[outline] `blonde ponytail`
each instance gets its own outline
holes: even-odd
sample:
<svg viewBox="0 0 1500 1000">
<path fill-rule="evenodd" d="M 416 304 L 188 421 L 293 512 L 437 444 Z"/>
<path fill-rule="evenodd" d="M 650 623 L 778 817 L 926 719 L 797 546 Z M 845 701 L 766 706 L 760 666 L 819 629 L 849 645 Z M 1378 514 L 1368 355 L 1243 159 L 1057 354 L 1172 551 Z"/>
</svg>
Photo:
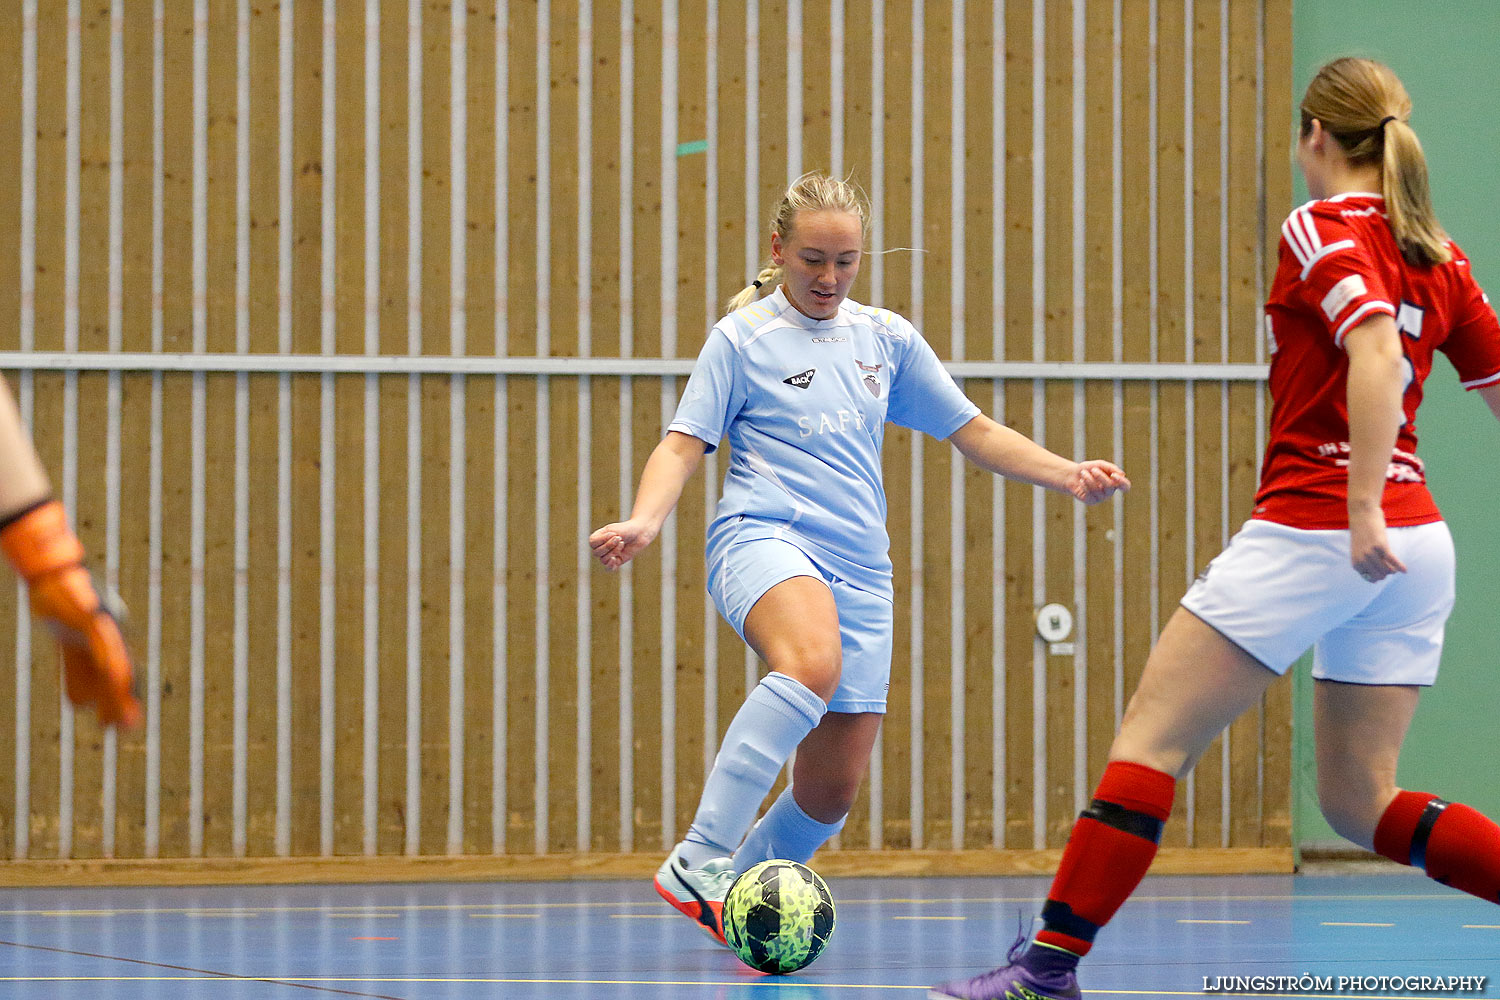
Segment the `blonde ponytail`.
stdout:
<svg viewBox="0 0 1500 1000">
<path fill-rule="evenodd" d="M 770 289 L 775 287 L 782 273 L 781 267 L 768 264 L 761 271 L 755 280 L 729 299 L 726 311 L 732 313 L 748 305 L 763 293 L 762 288 Z"/>
<path fill-rule="evenodd" d="M 1346 56 L 1323 65 L 1309 85 L 1301 105 L 1302 135 L 1307 135 L 1315 118 L 1339 142 L 1352 164 L 1380 164 L 1387 218 L 1396 242 L 1407 262 L 1415 266 L 1431 266 L 1452 260 L 1447 236 L 1436 215 L 1432 204 L 1425 157 L 1420 142 L 1408 123 L 1412 108 L 1410 97 L 1394 71 L 1380 62 Z"/>
<path fill-rule="evenodd" d="M 1437 219 L 1432 204 L 1425 156 L 1416 134 L 1404 120 L 1395 118 L 1385 124 L 1384 148 L 1382 154 L 1382 175 L 1387 216 L 1397 243 L 1407 261 L 1413 265 L 1428 266 L 1447 262 L 1452 259 L 1447 235 Z"/>
<path fill-rule="evenodd" d="M 840 211 L 854 215 L 860 220 L 862 237 L 868 238 L 871 211 L 867 197 L 852 179 L 837 179 L 820 171 L 810 171 L 795 179 L 778 203 L 770 223 L 770 233 L 780 233 L 783 240 L 790 239 L 797 213 L 804 211 Z M 731 313 L 745 306 L 775 287 L 781 277 L 782 269 L 768 261 L 752 284 L 747 286 L 728 300 L 727 309 Z"/>
</svg>

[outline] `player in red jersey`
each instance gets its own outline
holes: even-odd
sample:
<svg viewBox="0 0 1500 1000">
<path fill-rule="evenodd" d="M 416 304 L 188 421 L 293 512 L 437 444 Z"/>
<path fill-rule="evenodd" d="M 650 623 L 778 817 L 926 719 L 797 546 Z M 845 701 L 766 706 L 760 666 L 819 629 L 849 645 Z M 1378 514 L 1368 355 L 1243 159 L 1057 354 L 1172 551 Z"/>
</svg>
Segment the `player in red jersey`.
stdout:
<svg viewBox="0 0 1500 1000">
<path fill-rule="evenodd" d="M 933 989 L 930 997 L 978 1000 L 1023 996 L 1052 1000 L 1079 997 L 1075 966 L 1148 870 L 1179 779 L 1189 772 L 1208 745 L 1310 646 L 1314 649 L 1315 719 L 1320 806 L 1334 830 L 1355 843 L 1484 899 L 1500 903 L 1500 827 L 1470 807 L 1395 786 L 1397 759 L 1422 688 L 1434 682 L 1454 588 L 1453 544 L 1425 483 L 1413 422 L 1435 351 L 1445 352 L 1466 388 L 1476 390 L 1500 419 L 1500 324 L 1459 249 L 1450 242 L 1432 212 L 1424 155 L 1408 122 L 1412 102 L 1392 70 L 1371 60 L 1343 58 L 1320 68 L 1303 98 L 1297 160 L 1314 200 L 1293 212 L 1283 225 L 1279 265 L 1264 315 L 1271 346 L 1271 433 L 1252 517 L 1189 590 L 1150 654 L 1092 803 L 1076 823 L 1041 914 L 1043 926 L 1029 945 L 1018 939 L 1004 968 Z"/>
</svg>

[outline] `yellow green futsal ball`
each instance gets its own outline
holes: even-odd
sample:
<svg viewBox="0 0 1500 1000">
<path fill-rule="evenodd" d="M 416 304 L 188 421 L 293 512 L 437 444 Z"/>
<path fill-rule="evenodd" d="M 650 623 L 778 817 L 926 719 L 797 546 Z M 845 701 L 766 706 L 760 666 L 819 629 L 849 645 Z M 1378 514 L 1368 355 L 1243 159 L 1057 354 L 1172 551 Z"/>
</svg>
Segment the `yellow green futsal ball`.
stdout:
<svg viewBox="0 0 1500 1000">
<path fill-rule="evenodd" d="M 835 926 L 835 906 L 825 881 L 805 865 L 785 860 L 770 860 L 758 864 L 739 875 L 730 887 L 723 906 L 723 928 L 727 944 L 746 965 L 765 973 L 779 975 L 798 971 L 814 961 L 826 946 Z"/>
</svg>

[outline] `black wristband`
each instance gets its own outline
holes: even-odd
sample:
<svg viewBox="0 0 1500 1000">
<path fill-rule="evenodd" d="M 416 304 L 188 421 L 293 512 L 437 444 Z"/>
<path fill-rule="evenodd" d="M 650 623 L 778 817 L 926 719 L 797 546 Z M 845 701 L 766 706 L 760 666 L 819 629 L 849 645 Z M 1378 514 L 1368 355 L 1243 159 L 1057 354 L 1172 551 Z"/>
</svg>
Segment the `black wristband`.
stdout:
<svg viewBox="0 0 1500 1000">
<path fill-rule="evenodd" d="M 0 533 L 16 522 L 38 509 L 52 502 L 54 498 L 49 495 L 24 507 L 0 519 Z"/>
</svg>

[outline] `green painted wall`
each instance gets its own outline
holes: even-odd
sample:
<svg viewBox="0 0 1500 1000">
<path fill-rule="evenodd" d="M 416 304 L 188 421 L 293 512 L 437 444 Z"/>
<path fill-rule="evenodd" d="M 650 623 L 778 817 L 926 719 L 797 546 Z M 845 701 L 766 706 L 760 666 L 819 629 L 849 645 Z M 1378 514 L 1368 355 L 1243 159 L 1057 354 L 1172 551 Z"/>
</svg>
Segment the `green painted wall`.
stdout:
<svg viewBox="0 0 1500 1000">
<path fill-rule="evenodd" d="M 1437 211 L 1447 230 L 1473 259 L 1475 275 L 1500 304 L 1500 74 L 1493 68 L 1500 31 L 1500 4 L 1492 0 L 1444 0 L 1432 4 L 1403 0 L 1295 0 L 1293 91 L 1298 100 L 1315 70 L 1326 60 L 1349 53 L 1380 59 L 1400 74 L 1414 102 L 1412 122 L 1427 151 Z M 1458 553 L 1458 602 L 1448 627 L 1442 669 L 1437 685 L 1424 696 L 1403 754 L 1398 779 L 1403 787 L 1431 791 L 1500 817 L 1500 652 L 1496 648 L 1500 603 L 1500 460 L 1500 427 L 1479 398 L 1460 389 L 1451 367 L 1440 360 L 1427 384 L 1427 397 L 1418 419 L 1419 452 L 1427 464 L 1430 485 L 1452 529 Z M 1317 810 L 1311 737 L 1310 682 L 1304 669 L 1296 680 L 1296 836 L 1302 846 L 1340 842 Z"/>
</svg>

